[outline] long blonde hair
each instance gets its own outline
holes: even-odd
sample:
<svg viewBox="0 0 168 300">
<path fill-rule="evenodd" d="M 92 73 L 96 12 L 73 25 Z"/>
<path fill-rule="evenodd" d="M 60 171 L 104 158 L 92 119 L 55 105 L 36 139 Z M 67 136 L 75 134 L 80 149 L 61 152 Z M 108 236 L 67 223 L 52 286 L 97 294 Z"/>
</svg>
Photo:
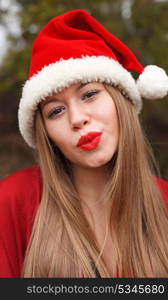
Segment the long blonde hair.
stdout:
<svg viewBox="0 0 168 300">
<path fill-rule="evenodd" d="M 102 277 L 168 277 L 168 220 L 166 207 L 156 182 L 155 176 L 159 172 L 150 146 L 142 130 L 136 110 L 129 100 L 124 97 L 117 89 L 105 84 L 107 90 L 115 103 L 118 116 L 119 128 L 119 143 L 117 151 L 109 164 L 109 177 L 106 187 L 106 197 L 102 200 L 110 205 L 109 229 L 113 243 L 113 248 L 111 254 L 112 269 L 110 273 L 102 257 L 103 250 L 98 245 L 94 234 L 82 210 L 80 200 L 73 181 L 73 175 L 71 171 L 71 164 L 58 148 L 53 146 L 47 135 L 40 111 L 36 113 L 36 135 L 38 158 L 43 180 L 43 188 L 41 202 L 35 220 L 25 258 L 22 273 L 22 277 L 81 277 L 82 273 L 87 277 L 96 277 L 93 262 Z"/>
</svg>

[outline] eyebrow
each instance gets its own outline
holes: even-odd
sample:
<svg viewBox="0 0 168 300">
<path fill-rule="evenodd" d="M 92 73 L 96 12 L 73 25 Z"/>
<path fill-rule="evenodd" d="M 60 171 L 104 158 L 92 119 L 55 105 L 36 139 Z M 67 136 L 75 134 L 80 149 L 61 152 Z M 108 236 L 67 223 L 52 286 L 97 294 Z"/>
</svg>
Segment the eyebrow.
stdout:
<svg viewBox="0 0 168 300">
<path fill-rule="evenodd" d="M 43 109 L 46 104 L 53 102 L 59 102 L 59 100 L 55 98 L 48 98 L 50 99 L 45 99 L 45 100 L 41 102 L 42 108 Z"/>
<path fill-rule="evenodd" d="M 78 86 L 76 87 L 75 91 L 77 91 L 84 87 L 85 86 L 91 83 L 92 82 L 85 82 L 87 83 L 82 83 Z"/>
<path fill-rule="evenodd" d="M 41 104 L 42 106 L 43 109 L 45 105 L 52 102 L 59 102 L 60 100 L 56 98 L 52 98 L 52 97 L 48 99 L 45 99 L 44 102 L 43 100 Z M 81 89 L 85 86 L 91 83 L 92 82 L 88 82 L 86 83 L 82 83 L 74 89 L 76 90 L 74 91 L 79 91 Z"/>
</svg>

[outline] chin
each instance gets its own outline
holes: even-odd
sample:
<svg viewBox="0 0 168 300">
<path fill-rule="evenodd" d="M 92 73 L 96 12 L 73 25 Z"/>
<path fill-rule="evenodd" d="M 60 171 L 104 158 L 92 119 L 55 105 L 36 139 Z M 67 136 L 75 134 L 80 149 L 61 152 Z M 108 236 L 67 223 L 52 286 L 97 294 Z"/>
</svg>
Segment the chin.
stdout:
<svg viewBox="0 0 168 300">
<path fill-rule="evenodd" d="M 95 157 L 96 158 L 91 158 L 87 163 L 86 161 L 86 165 L 91 168 L 96 168 L 101 167 L 107 164 L 112 158 L 114 154 L 113 152 L 112 154 L 108 154 Z"/>
</svg>

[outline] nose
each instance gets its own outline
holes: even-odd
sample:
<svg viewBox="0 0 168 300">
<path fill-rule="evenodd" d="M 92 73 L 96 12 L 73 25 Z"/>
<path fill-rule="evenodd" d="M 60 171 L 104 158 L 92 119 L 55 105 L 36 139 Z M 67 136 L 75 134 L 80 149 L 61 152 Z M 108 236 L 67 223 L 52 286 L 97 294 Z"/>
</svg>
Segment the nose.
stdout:
<svg viewBox="0 0 168 300">
<path fill-rule="evenodd" d="M 84 108 L 80 106 L 80 107 L 77 105 L 73 105 L 69 110 L 69 120 L 71 128 L 71 129 L 76 130 L 80 129 L 87 124 L 88 124 L 90 118 L 88 114 L 84 109 Z"/>
</svg>

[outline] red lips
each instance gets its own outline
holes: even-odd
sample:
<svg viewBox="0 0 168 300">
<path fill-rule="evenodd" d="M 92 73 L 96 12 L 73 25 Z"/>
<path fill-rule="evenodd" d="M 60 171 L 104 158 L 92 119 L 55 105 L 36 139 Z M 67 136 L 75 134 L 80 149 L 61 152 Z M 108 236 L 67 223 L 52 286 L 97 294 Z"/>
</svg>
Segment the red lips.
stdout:
<svg viewBox="0 0 168 300">
<path fill-rule="evenodd" d="M 90 150 L 94 149 L 98 146 L 102 132 L 90 132 L 86 135 L 81 137 L 78 142 L 76 146 L 85 150 Z"/>
</svg>

